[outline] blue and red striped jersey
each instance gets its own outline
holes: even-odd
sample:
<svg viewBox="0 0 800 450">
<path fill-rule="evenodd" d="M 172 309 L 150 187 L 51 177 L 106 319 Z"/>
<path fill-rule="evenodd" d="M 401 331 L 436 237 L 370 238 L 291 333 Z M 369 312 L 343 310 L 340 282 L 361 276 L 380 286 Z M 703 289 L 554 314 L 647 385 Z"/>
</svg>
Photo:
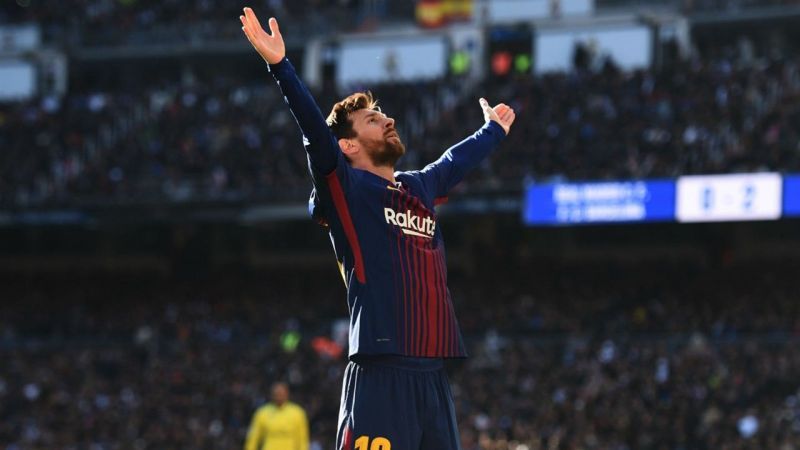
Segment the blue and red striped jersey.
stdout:
<svg viewBox="0 0 800 450">
<path fill-rule="evenodd" d="M 463 178 L 467 171 L 479 164 L 506 135 L 496 122 L 488 122 L 474 134 L 446 151 L 438 160 L 417 171 L 396 172 L 394 183 L 370 172 L 352 168 L 345 158 L 313 98 L 297 76 L 290 62 L 285 59 L 270 67 L 302 132 L 314 186 L 309 205 L 312 216 L 327 226 L 335 254 L 345 282 L 350 316 L 349 356 L 389 354 L 413 357 L 465 357 L 466 353 L 447 283 L 444 242 L 434 206 Z"/>
</svg>

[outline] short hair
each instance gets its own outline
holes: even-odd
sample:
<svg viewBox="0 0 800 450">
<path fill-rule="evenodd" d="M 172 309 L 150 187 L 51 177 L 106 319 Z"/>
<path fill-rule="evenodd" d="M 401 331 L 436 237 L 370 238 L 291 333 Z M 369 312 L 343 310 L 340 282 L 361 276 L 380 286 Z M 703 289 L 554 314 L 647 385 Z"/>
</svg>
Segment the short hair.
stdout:
<svg viewBox="0 0 800 450">
<path fill-rule="evenodd" d="M 350 113 L 363 109 L 375 110 L 380 111 L 377 99 L 375 99 L 370 91 L 365 91 L 352 94 L 335 104 L 332 109 L 326 120 L 328 127 L 337 139 L 348 139 L 356 136 L 352 121 L 349 117 Z"/>
</svg>

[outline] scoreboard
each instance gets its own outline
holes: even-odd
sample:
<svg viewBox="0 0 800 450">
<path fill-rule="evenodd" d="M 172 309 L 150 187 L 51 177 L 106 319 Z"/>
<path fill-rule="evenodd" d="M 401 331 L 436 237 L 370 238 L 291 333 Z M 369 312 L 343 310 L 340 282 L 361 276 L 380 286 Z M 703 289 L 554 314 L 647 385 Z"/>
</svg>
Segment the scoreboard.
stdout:
<svg viewBox="0 0 800 450">
<path fill-rule="evenodd" d="M 754 174 L 742 174 L 703 176 L 681 176 L 677 181 L 676 220 L 682 222 L 748 221 L 753 220 L 772 220 L 780 218 L 782 206 L 782 177 L 775 173 L 758 173 Z"/>
<path fill-rule="evenodd" d="M 784 177 L 784 190 L 783 215 L 788 217 L 791 216 L 800 216 L 800 176 L 794 175 L 796 176 L 788 176 Z"/>
<path fill-rule="evenodd" d="M 800 216 L 800 176 L 774 173 L 751 173 L 747 174 L 703 175 L 685 176 L 673 179 L 602 182 L 531 184 L 526 188 L 523 201 L 522 220 L 529 225 L 560 225 L 602 223 L 667 221 L 687 222 L 707 222 L 773 220 L 783 217 Z"/>
<path fill-rule="evenodd" d="M 531 225 L 652 221 L 669 221 L 673 219 L 675 190 L 674 182 L 670 180 L 653 180 L 645 181 L 608 182 L 538 185 L 530 186 L 526 192 L 524 214 L 524 222 Z"/>
</svg>

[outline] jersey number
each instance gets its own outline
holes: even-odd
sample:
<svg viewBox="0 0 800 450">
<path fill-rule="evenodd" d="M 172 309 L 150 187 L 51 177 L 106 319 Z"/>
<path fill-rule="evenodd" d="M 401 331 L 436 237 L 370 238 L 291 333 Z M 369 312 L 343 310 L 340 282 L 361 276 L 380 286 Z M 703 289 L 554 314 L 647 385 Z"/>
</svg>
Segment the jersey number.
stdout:
<svg viewBox="0 0 800 450">
<path fill-rule="evenodd" d="M 391 444 L 389 440 L 383 437 L 375 437 L 372 441 L 370 446 L 369 444 L 369 436 L 361 436 L 355 440 L 355 450 L 391 450 Z"/>
</svg>

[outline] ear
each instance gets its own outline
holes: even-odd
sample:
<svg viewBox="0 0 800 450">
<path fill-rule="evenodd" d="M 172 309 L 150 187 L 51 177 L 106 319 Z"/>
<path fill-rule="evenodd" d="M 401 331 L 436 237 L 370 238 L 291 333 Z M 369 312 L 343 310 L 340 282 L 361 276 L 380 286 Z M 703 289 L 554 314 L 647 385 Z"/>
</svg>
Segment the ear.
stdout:
<svg viewBox="0 0 800 450">
<path fill-rule="evenodd" d="M 337 141 L 341 150 L 346 156 L 350 156 L 358 152 L 359 149 L 357 143 L 352 139 L 348 139 L 342 138 Z"/>
</svg>

